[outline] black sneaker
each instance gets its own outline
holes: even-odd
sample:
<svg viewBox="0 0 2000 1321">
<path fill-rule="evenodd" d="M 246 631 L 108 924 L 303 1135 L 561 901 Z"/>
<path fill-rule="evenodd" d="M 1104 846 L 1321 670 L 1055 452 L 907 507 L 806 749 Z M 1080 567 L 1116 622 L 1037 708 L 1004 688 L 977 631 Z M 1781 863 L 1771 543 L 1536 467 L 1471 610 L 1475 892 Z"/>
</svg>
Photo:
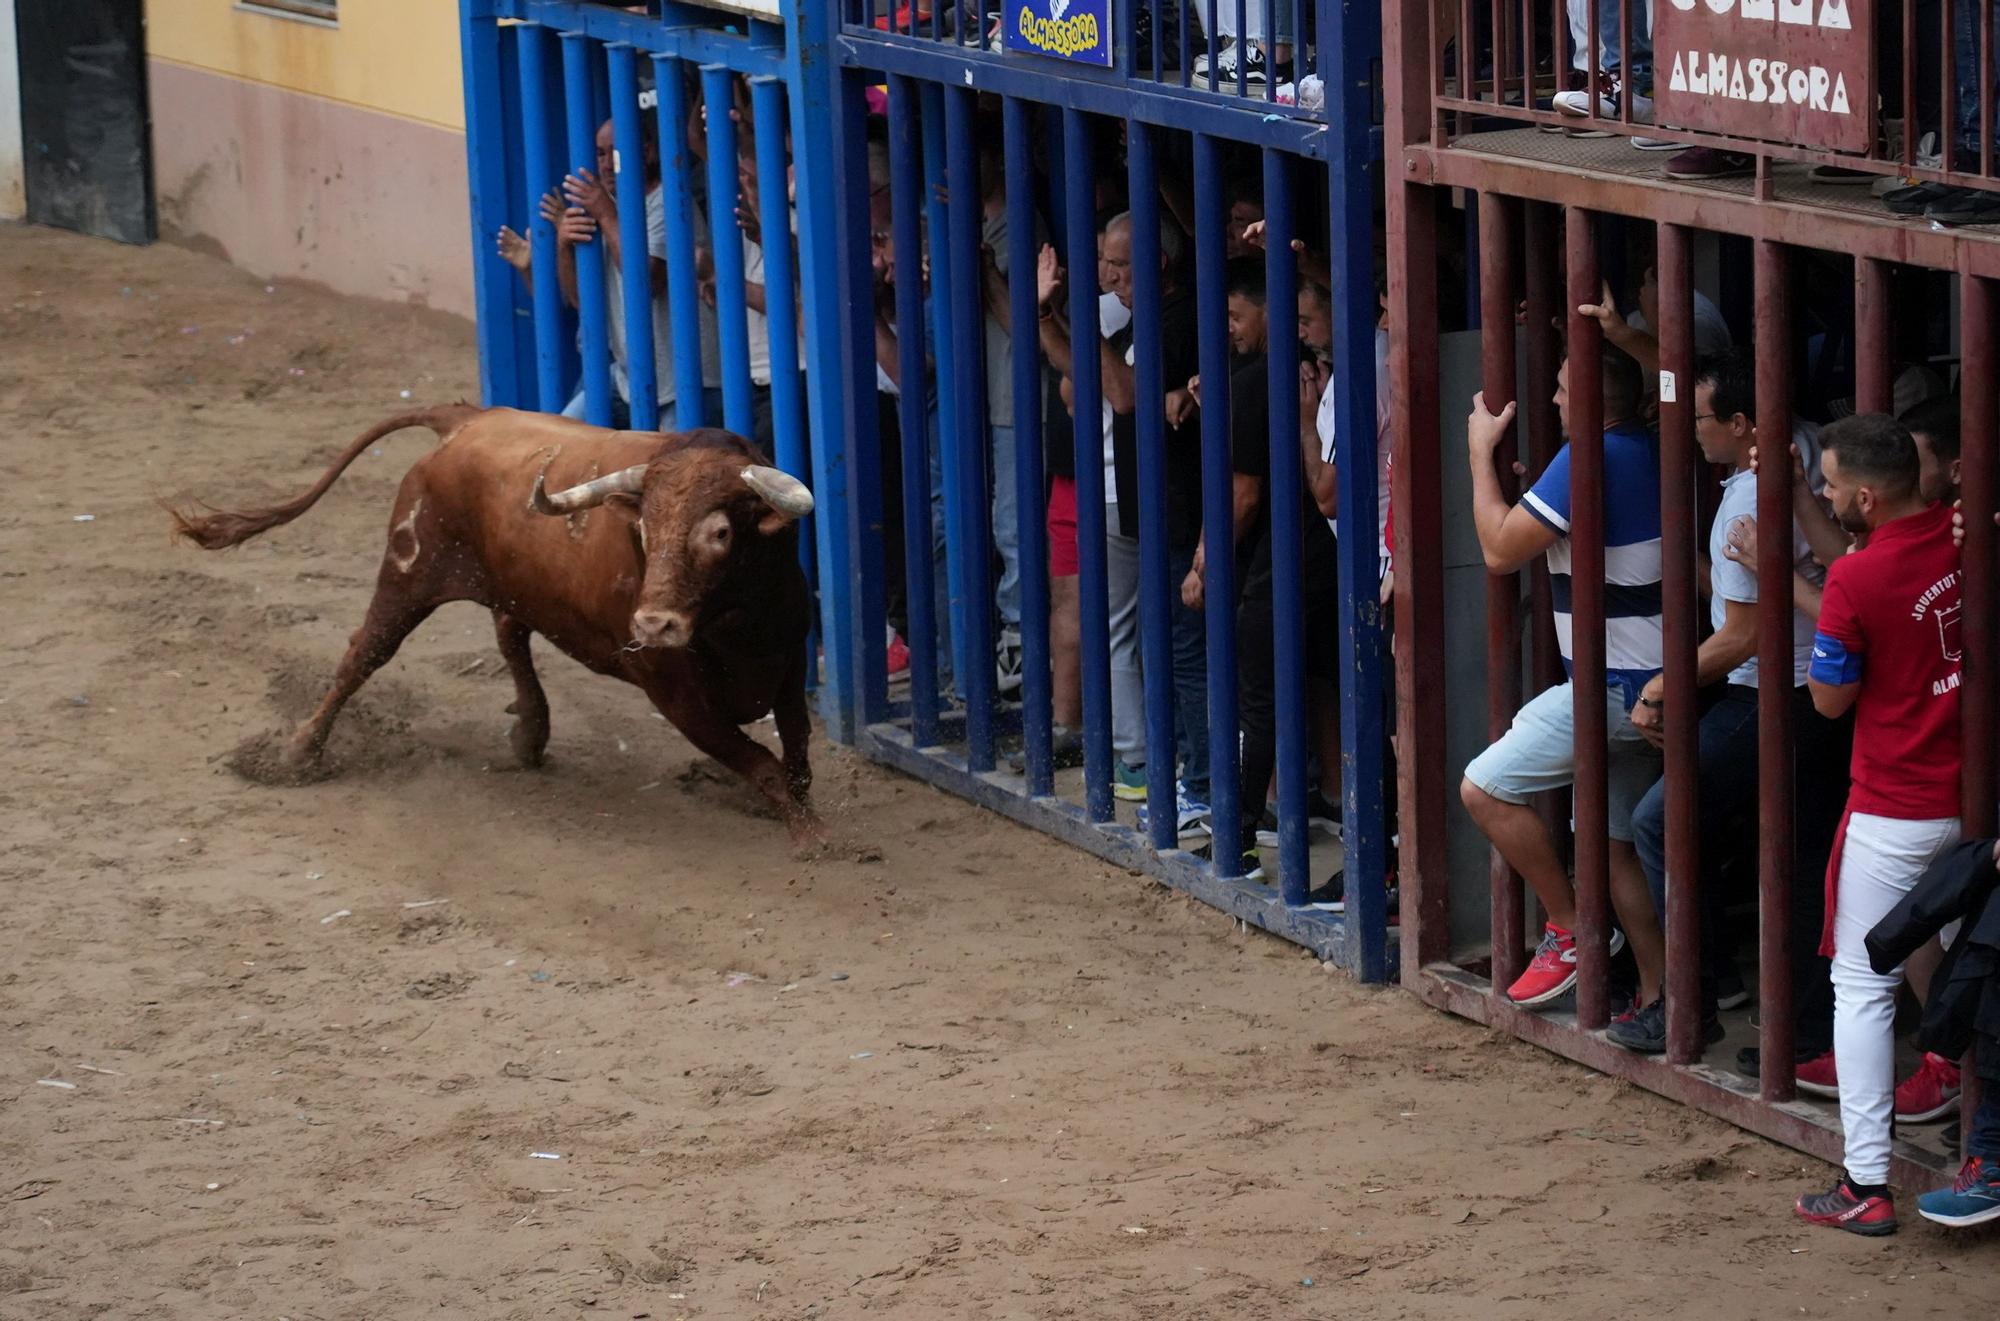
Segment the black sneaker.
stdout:
<svg viewBox="0 0 2000 1321">
<path fill-rule="evenodd" d="M 1260 855 L 1255 847 L 1243 849 L 1240 861 L 1240 879 L 1248 881 L 1263 881 L 1265 874 Z M 1214 865 L 1214 841 L 1212 840 L 1193 853 L 1195 857 Z"/>
<path fill-rule="evenodd" d="M 1608 1040 L 1626 1049 L 1643 1054 L 1661 1054 L 1667 1050 L 1667 1026 L 1664 996 L 1641 1008 L 1626 1021 L 1613 1023 L 1607 1031 Z M 1704 1045 L 1713 1045 L 1724 1037 L 1724 1029 L 1716 1017 L 1712 1013 L 1703 1019 L 1702 1037 Z"/>
<path fill-rule="evenodd" d="M 1737 1065 L 1739 1073 L 1750 1078 L 1759 1078 L 1761 1074 L 1761 1048 L 1756 1046 L 1740 1048 L 1737 1057 Z M 1795 1068 L 1817 1059 L 1826 1054 L 1827 1049 L 1802 1046 L 1796 1046 L 1794 1052 Z"/>
<path fill-rule="evenodd" d="M 1057 771 L 1080 768 L 1084 765 L 1084 746 L 1081 733 L 1056 724 L 1052 729 L 1052 769 Z M 1025 775 L 1027 770 L 1025 747 L 1008 758 L 1008 764 L 1014 773 Z"/>
<path fill-rule="evenodd" d="M 1307 805 L 1308 829 L 1331 835 L 1335 840 L 1343 837 L 1343 808 L 1339 802 L 1327 799 L 1321 790 L 1314 787 L 1309 795 Z"/>
<path fill-rule="evenodd" d="M 1926 219 L 1937 225 L 1951 227 L 2000 224 L 2000 194 L 1981 190 L 1965 190 L 1961 197 L 1935 200 L 1923 213 Z"/>
<path fill-rule="evenodd" d="M 1895 214 L 1909 216 L 1922 216 L 1933 203 L 1954 201 L 1975 191 L 1967 188 L 1933 182 L 1924 182 L 1885 193 L 1881 199 L 1886 209 Z"/>
<path fill-rule="evenodd" d="M 1344 869 L 1332 874 L 1319 886 L 1307 893 L 1305 907 L 1318 911 L 1332 913 L 1344 913 Z"/>
<path fill-rule="evenodd" d="M 1740 1008 L 1749 1003 L 1751 994 L 1733 961 L 1725 961 L 1723 969 L 1717 976 L 1717 1008 L 1721 1010 L 1732 1010 Z"/>
</svg>

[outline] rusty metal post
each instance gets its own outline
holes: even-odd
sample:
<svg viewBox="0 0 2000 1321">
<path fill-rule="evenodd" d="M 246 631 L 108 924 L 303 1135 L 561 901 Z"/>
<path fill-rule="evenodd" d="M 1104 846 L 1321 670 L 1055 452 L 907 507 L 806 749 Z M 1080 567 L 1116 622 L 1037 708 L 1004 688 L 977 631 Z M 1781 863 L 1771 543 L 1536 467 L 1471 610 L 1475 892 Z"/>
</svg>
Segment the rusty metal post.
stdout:
<svg viewBox="0 0 2000 1321">
<path fill-rule="evenodd" d="M 1392 338 L 1390 359 L 1393 454 L 1392 504 L 1395 529 L 1395 612 L 1401 896 L 1401 971 L 1406 984 L 1415 985 L 1426 965 L 1443 960 L 1449 952 L 1445 795 L 1445 704 L 1434 696 L 1443 692 L 1443 540 L 1439 418 L 1436 405 L 1439 376 L 1436 193 L 1410 176 L 1415 161 L 1402 144 L 1423 141 L 1434 131 L 1429 92 L 1421 72 L 1430 66 L 1432 6 L 1384 6 L 1385 157 L 1390 317 L 1402 333 Z M 1433 695 L 1432 700 L 1413 700 L 1418 692 Z"/>
<path fill-rule="evenodd" d="M 1665 704 L 1666 853 L 1666 955 L 1667 1059 L 1672 1064 L 1689 1064 L 1699 1057 L 1700 882 L 1697 797 L 1699 701 L 1696 672 L 1697 639 L 1694 358 L 1690 234 L 1684 226 L 1661 223 L 1657 240 L 1661 362 L 1659 383 Z"/>
<path fill-rule="evenodd" d="M 1888 262 L 1858 255 L 1854 260 L 1854 346 L 1857 413 L 1875 413 L 1891 411 L 1893 391 L 1890 343 L 1890 283 Z"/>
<path fill-rule="evenodd" d="M 1962 640 L 1963 648 L 1961 703 L 1963 743 L 1961 814 L 1967 838 L 1987 837 L 1994 832 L 1995 786 L 1995 642 L 1993 601 L 1995 589 L 1995 479 L 1993 453 L 1996 423 L 1996 370 L 2000 370 L 2000 353 L 1993 342 L 1995 298 L 1991 282 L 1966 276 L 1960 282 L 1961 406 L 1962 457 L 1960 497 L 1965 515 L 1966 536 L 1961 559 Z"/>
<path fill-rule="evenodd" d="M 1575 766 L 1574 797 L 1578 971 L 1577 1012 L 1579 1026 L 1589 1031 L 1604 1027 L 1608 1021 L 1609 851 L 1606 765 L 1608 737 L 1606 697 L 1604 464 L 1601 330 L 1596 321 L 1576 310 L 1600 297 L 1600 277 L 1592 211 L 1571 207 L 1566 214 L 1571 477 L 1572 649 Z M 1595 36 L 1595 6 L 1590 23 Z"/>
<path fill-rule="evenodd" d="M 1482 388 L 1488 410 L 1498 413 L 1515 400 L 1517 369 L 1513 285 L 1513 219 L 1518 202 L 1501 194 L 1489 193 L 1480 196 L 1478 207 L 1481 315 Z M 1487 575 L 1487 720 L 1489 740 L 1498 740 L 1510 726 L 1521 701 L 1520 579 L 1518 574 Z M 1525 966 L 1522 945 L 1522 881 L 1497 848 L 1491 848 L 1489 863 L 1492 985 L 1496 994 L 1514 982 Z M 1511 504 L 1518 498 L 1519 482 L 1513 471 L 1520 425 L 1518 417 L 1514 433 L 1502 441 L 1493 458 L 1504 498 Z"/>
<path fill-rule="evenodd" d="M 1761 1094 L 1768 1101 L 1791 1100 L 1794 1094 L 1790 908 L 1794 845 L 1793 808 L 1792 692 L 1788 677 L 1793 673 L 1792 540 L 1783 533 L 1792 527 L 1790 441 L 1792 428 L 1789 252 L 1780 242 L 1757 240 L 1754 261 L 1757 427 L 1762 455 L 1757 480 L 1757 525 L 1769 535 L 1759 535 L 1758 574 L 1759 921 Z"/>
</svg>

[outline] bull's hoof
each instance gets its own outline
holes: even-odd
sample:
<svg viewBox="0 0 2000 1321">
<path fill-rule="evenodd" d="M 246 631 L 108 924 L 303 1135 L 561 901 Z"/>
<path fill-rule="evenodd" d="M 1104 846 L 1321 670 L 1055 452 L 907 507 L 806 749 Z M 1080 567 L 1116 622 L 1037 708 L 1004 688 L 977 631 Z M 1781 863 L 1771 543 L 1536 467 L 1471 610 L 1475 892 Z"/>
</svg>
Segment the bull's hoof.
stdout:
<svg viewBox="0 0 2000 1321">
<path fill-rule="evenodd" d="M 541 769 L 545 762 L 545 751 L 549 736 L 546 726 L 536 731 L 517 719 L 510 729 L 509 741 L 518 765 L 523 769 L 530 770 Z"/>
<path fill-rule="evenodd" d="M 277 786 L 296 786 L 329 778 L 332 772 L 319 750 L 309 749 L 301 755 L 294 744 L 280 744 L 275 735 L 258 735 L 245 740 L 227 755 L 224 762 L 244 779 L 261 784 Z"/>
</svg>

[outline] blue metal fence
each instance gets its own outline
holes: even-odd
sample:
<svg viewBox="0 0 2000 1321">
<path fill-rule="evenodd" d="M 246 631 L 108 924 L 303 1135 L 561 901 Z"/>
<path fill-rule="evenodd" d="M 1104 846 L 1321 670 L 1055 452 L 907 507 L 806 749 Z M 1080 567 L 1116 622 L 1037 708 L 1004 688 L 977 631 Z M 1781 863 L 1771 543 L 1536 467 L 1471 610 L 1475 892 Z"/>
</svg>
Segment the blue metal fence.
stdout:
<svg viewBox="0 0 2000 1321">
<path fill-rule="evenodd" d="M 552 410 L 573 406 L 592 422 L 766 429 L 779 466 L 810 479 L 819 505 L 809 546 L 820 589 L 820 707 L 831 738 L 1173 885 L 1379 981 L 1391 975 L 1384 897 L 1391 860 L 1384 763 L 1382 622 L 1377 601 L 1374 211 L 1379 194 L 1378 13 L 1329 0 L 1077 0 L 1051 14 L 1047 0 L 786 0 L 776 23 L 658 0 L 646 14 L 572 0 L 461 0 L 483 387 L 486 402 Z M 1273 330 L 1261 393 L 1267 402 L 1277 829 L 1273 886 L 1242 875 L 1263 786 L 1240 785 L 1232 416 L 1259 400 L 1232 400 L 1225 312 L 1225 159 L 1257 155 L 1266 220 L 1265 283 Z M 1330 259 L 1339 514 L 1337 627 L 1346 912 L 1309 908 L 1307 641 L 1302 539 L 1299 342 L 1291 332 L 1295 236 Z M 1166 398 L 1186 383 L 1165 378 L 1163 243 L 1166 210 L 1188 223 L 1202 400 L 1198 479 L 1207 568 L 1202 664 L 1173 646 L 1185 549 L 1171 545 Z M 573 309 L 544 195 L 598 167 L 597 135 L 608 119 L 618 198 L 644 196 L 653 126 L 664 236 L 665 289 L 656 289 L 645 208 L 619 206 L 617 281 L 606 281 L 607 240 L 573 244 Z M 1082 777 L 1057 770 L 1048 476 L 1067 457 L 1075 468 Z M 1176 700 L 1175 665 L 1205 672 L 1214 861 L 1181 849 L 1173 770 L 1200 712 Z M 1100 356 L 1097 195 L 1104 185 L 1129 193 L 1131 357 Z M 1102 416 L 1107 397 L 1132 418 L 1138 526 L 1112 564 Z M 1073 424 L 1035 406 L 1049 386 L 1038 326 L 1066 310 Z M 737 212 L 762 238 L 769 382 L 752 382 L 752 307 Z M 1148 766 L 1145 829 L 1119 814 L 1113 714 Z M 1001 577 L 1018 578 L 1020 688 L 1004 694 L 994 668 Z M 991 424 L 988 317 L 1012 326 L 1010 358 L 990 386 L 1013 400 L 1011 440 Z M 892 689 L 884 646 L 891 592 L 901 594 L 910 675 Z M 1043 233 L 1067 269 L 1068 299 L 1046 310 L 1035 284 Z M 523 282 L 492 244 L 504 224 L 529 235 L 531 279 Z M 1162 178 L 1190 166 L 1192 191 L 1163 202 Z M 989 266 L 1005 256 L 1005 291 L 988 298 Z M 885 465 L 883 421 L 894 423 L 901 453 Z M 1005 222 L 1004 254 L 984 246 L 993 222 Z M 664 300 L 665 343 L 654 342 L 654 299 Z M 1210 43 L 1234 11 L 1235 47 Z M 1080 58 L 1033 54 L 1036 40 Z"/>
</svg>

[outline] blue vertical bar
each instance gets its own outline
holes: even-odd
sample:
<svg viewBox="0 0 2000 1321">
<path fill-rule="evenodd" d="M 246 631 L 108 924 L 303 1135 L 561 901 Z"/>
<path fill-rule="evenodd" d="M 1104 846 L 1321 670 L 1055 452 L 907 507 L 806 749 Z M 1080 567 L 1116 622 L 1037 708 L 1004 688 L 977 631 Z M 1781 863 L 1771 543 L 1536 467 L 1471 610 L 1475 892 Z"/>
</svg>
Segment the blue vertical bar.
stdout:
<svg viewBox="0 0 2000 1321">
<path fill-rule="evenodd" d="M 514 339 L 513 272 L 495 250 L 495 235 L 508 220 L 506 133 L 503 61 L 498 21 L 471 4 L 461 5 L 461 41 L 476 322 L 482 400 L 487 406 L 517 406 L 523 402 Z"/>
<path fill-rule="evenodd" d="M 1053 793 L 1052 738 L 1052 680 L 1050 662 L 1048 555 L 1044 463 L 1042 364 L 1037 331 L 1039 314 L 1035 275 L 1039 254 L 1036 243 L 1035 180 L 1030 119 L 1032 106 L 1012 96 L 1003 101 L 1003 144 L 1007 175 L 1008 256 L 1013 396 L 1015 403 L 1016 486 L 1021 589 L 1021 633 L 1023 653 L 1022 713 L 1028 792 L 1037 797 Z"/>
<path fill-rule="evenodd" d="M 1134 422 L 1138 463 L 1139 537 L 1139 616 L 1142 673 L 1152 678 L 1144 686 L 1148 776 L 1148 833 L 1154 848 L 1178 848 L 1177 767 L 1172 681 L 1171 590 L 1165 515 L 1166 502 L 1164 388 L 1162 377 L 1160 206 L 1152 125 L 1133 118 L 1127 122 L 1128 193 L 1130 198 L 1130 254 L 1133 301 L 1135 395 Z"/>
<path fill-rule="evenodd" d="M 799 242 L 798 278 L 807 362 L 816 365 L 806 373 L 808 434 L 818 440 L 810 449 L 816 507 L 812 520 L 819 569 L 820 633 L 825 649 L 819 706 L 829 739 L 852 744 L 855 740 L 857 683 L 849 640 L 856 635 L 854 575 L 849 545 L 848 471 L 839 437 L 845 434 L 844 408 L 858 383 L 842 352 L 850 322 L 840 301 L 843 283 L 839 220 L 842 216 L 834 126 L 835 107 L 842 104 L 844 78 L 831 56 L 840 21 L 830 5 L 798 5 L 786 22 L 785 76 L 788 82 Z M 867 388 L 873 384 L 872 352 L 863 368 Z M 849 244 L 861 241 L 850 232 Z"/>
<path fill-rule="evenodd" d="M 984 340 L 985 319 L 981 254 L 983 205 L 974 135 L 975 92 L 965 88 L 943 89 L 948 163 L 948 219 L 953 298 L 950 304 L 950 333 L 957 376 L 958 453 L 956 469 L 946 468 L 945 482 L 958 491 L 967 551 L 960 557 L 964 664 L 955 669 L 956 684 L 967 711 L 967 768 L 979 773 L 994 768 L 993 705 L 995 684 L 991 512 L 986 470 L 990 450 Z"/>
<path fill-rule="evenodd" d="M 1272 562 L 1274 702 L 1279 846 L 1278 872 L 1283 900 L 1288 906 L 1303 906 L 1309 889 L 1307 838 L 1306 730 L 1310 726 L 1304 677 L 1302 553 L 1302 518 L 1320 516 L 1302 509 L 1303 474 L 1299 409 L 1299 346 L 1295 318 L 1296 256 L 1292 249 L 1294 209 L 1292 160 L 1286 154 L 1268 148 L 1264 153 L 1267 306 L 1269 318 L 1268 399 L 1270 422 L 1268 504 Z"/>
<path fill-rule="evenodd" d="M 642 129 L 643 110 L 639 107 L 635 49 L 625 42 L 607 45 L 611 106 L 616 152 L 616 190 L 621 250 L 621 289 L 631 430 L 655 431 L 658 424 L 657 373 L 652 314 L 653 295 L 647 229 L 647 188 Z"/>
<path fill-rule="evenodd" d="M 676 409 L 674 423 L 679 431 L 701 428 L 707 420 L 703 416 L 699 299 L 695 276 L 695 233 L 693 203 L 693 165 L 688 144 L 688 111 L 682 60 L 655 54 L 656 109 L 659 128 L 667 255 L 669 313 Z"/>
<path fill-rule="evenodd" d="M 729 430 L 746 436 L 754 427 L 750 376 L 744 254 L 735 212 L 739 191 L 732 73 L 725 65 L 707 64 L 700 69 L 706 110 L 708 217 L 715 276 L 723 401 L 723 425 Z"/>
<path fill-rule="evenodd" d="M 1218 139 L 1200 132 L 1194 136 L 1195 257 L 1199 371 L 1202 393 L 1201 448 L 1208 700 L 1214 869 L 1218 876 L 1241 876 L 1243 846 L 1239 778 L 1238 717 L 1232 469 L 1229 432 L 1231 409 L 1226 321 L 1224 191 Z"/>
<path fill-rule="evenodd" d="M 1383 722 L 1384 654 L 1378 589 L 1375 328 L 1378 315 L 1372 265 L 1373 172 L 1361 166 L 1369 160 L 1374 91 L 1368 70 L 1381 49 L 1379 8 L 1319 0 L 1318 35 L 1327 91 L 1329 160 L 1342 163 L 1328 171 L 1334 362 L 1340 526 L 1347 532 L 1339 541 L 1340 698 L 1342 705 L 1347 966 L 1365 983 L 1388 977 L 1385 886 L 1387 847 L 1383 778 L 1386 737 Z"/>
<path fill-rule="evenodd" d="M 1095 823 L 1112 819 L 1114 809 L 1112 770 L 1105 475 L 1102 448 L 1102 404 L 1093 150 L 1089 122 L 1083 111 L 1063 109 L 1064 160 L 1070 332 L 1079 565 L 1079 600 L 1084 727 L 1086 817 Z"/>
<path fill-rule="evenodd" d="M 921 222 L 923 180 L 920 157 L 918 97 L 909 77 L 893 74 L 888 81 L 888 117 L 899 382 L 898 412 L 901 435 L 902 512 L 910 655 L 912 741 L 921 748 L 938 743 L 938 676 L 928 432 L 926 414 L 926 348 L 924 339 Z"/>
<path fill-rule="evenodd" d="M 526 213 L 530 221 L 536 362 L 536 407 L 545 412 L 558 412 L 564 405 L 564 316 L 558 269 L 558 252 L 554 226 L 540 215 L 541 197 L 561 182 L 547 126 L 552 123 L 547 94 L 549 79 L 547 29 L 533 23 L 520 26 L 517 39 L 526 167 Z"/>
<path fill-rule="evenodd" d="M 586 418 L 592 425 L 609 426 L 613 419 L 611 366 L 607 330 L 607 293 L 604 262 L 605 242 L 601 238 L 574 246 L 581 336 L 581 354 Z M 561 34 L 566 105 L 568 173 L 596 169 L 594 99 L 591 66 L 596 44 L 585 32 L 569 31 Z"/>
<path fill-rule="evenodd" d="M 870 208 L 864 75 L 835 67 L 830 112 L 834 130 L 831 143 L 836 232 L 846 237 L 837 264 L 837 294 L 843 313 L 837 350 L 845 381 L 845 424 L 815 450 L 835 449 L 835 436 L 844 436 L 844 472 L 851 618 L 845 634 L 829 633 L 829 647 L 846 646 L 850 655 L 855 723 L 862 728 L 885 720 L 888 713 L 886 664 L 879 431 L 875 393 L 874 276 L 869 244 Z"/>
<path fill-rule="evenodd" d="M 945 476 L 942 493 L 947 554 L 947 590 L 949 594 L 949 636 L 954 655 L 953 672 L 961 677 L 967 668 L 965 602 L 963 588 L 966 578 L 963 562 L 969 546 L 961 494 L 949 475 L 957 472 L 962 441 L 957 403 L 958 381 L 955 344 L 949 330 L 958 273 L 953 268 L 946 203 L 947 177 L 942 87 L 926 80 L 920 84 L 927 240 L 930 259 L 929 329 L 931 333 L 940 465 Z"/>
<path fill-rule="evenodd" d="M 761 76 L 750 79 L 755 127 L 755 145 L 766 296 L 766 322 L 771 380 L 771 402 L 776 466 L 804 480 L 807 476 L 805 442 L 800 411 L 800 365 L 798 351 L 798 311 L 796 302 L 785 134 L 784 83 L 776 77 Z"/>
</svg>

